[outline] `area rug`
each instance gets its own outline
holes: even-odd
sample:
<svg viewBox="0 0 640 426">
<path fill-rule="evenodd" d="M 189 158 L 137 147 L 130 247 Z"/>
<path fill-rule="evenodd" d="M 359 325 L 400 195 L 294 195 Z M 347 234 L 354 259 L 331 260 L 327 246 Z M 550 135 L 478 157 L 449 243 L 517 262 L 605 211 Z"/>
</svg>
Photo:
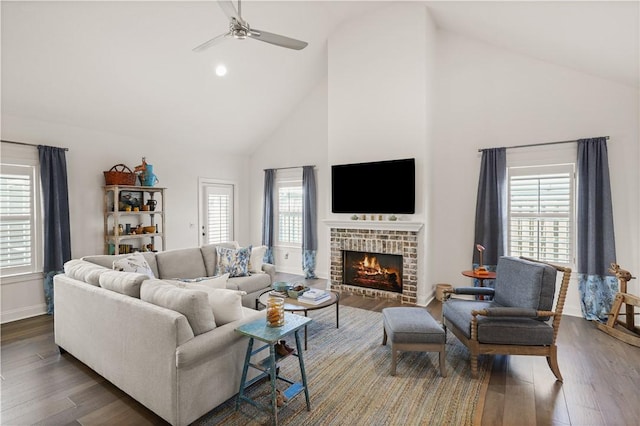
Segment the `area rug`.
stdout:
<svg viewBox="0 0 640 426">
<path fill-rule="evenodd" d="M 396 376 L 389 375 L 391 358 L 390 344 L 382 347 L 382 313 L 349 307 L 340 307 L 340 328 L 336 329 L 334 308 L 309 312 L 313 320 L 308 329 L 308 349 L 304 354 L 312 411 L 306 411 L 304 393 L 300 394 L 279 410 L 278 419 L 281 425 L 471 425 L 480 423 L 485 396 L 490 376 L 490 366 L 488 357 L 479 357 L 479 379 L 470 378 L 469 351 L 450 333 L 447 337 L 446 356 L 447 378 L 440 377 L 438 353 L 399 352 Z M 243 401 L 236 412 L 234 397 L 193 423 L 200 426 L 217 425 L 252 425 L 269 424 L 273 421 L 270 415 Z M 280 375 L 301 381 L 297 357 L 289 357 L 280 361 Z M 267 405 L 270 391 L 269 382 L 261 382 L 249 389 L 247 395 Z M 286 383 L 278 381 L 279 388 L 284 389 Z M 287 343 L 294 346 L 293 336 Z"/>
</svg>

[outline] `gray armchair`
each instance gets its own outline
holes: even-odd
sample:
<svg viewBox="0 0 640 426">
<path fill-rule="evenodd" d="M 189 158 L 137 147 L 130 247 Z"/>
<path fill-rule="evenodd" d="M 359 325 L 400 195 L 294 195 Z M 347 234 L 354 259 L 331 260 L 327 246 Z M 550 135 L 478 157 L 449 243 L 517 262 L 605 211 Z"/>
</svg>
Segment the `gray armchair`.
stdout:
<svg viewBox="0 0 640 426">
<path fill-rule="evenodd" d="M 545 356 L 549 365 L 557 380 L 562 381 L 557 361 L 557 349 L 556 342 L 569 280 L 571 273 L 571 269 L 523 258 L 501 257 L 498 262 L 494 288 L 478 287 L 455 288 L 446 292 L 442 311 L 444 328 L 449 329 L 471 351 L 471 368 L 473 377 L 477 377 L 477 357 L 481 354 L 532 355 Z M 451 298 L 451 294 L 478 295 L 491 295 L 493 300 L 486 301 Z M 556 283 L 557 271 L 563 272 L 562 280 L 555 308 L 552 312 Z"/>
</svg>

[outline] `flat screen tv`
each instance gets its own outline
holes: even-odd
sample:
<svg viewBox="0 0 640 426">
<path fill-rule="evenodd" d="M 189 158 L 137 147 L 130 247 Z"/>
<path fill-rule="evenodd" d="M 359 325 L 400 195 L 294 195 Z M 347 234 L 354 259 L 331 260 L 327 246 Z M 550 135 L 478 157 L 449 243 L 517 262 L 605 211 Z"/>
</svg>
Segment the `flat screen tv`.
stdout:
<svg viewBox="0 0 640 426">
<path fill-rule="evenodd" d="M 406 159 L 352 164 L 332 165 L 332 213 L 414 214 L 415 212 L 415 159 Z"/>
</svg>

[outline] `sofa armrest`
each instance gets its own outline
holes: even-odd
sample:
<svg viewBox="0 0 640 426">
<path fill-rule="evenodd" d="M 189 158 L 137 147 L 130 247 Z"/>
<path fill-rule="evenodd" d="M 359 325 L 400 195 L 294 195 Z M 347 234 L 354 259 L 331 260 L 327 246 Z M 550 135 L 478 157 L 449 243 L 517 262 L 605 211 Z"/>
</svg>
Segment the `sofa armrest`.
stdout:
<svg viewBox="0 0 640 426">
<path fill-rule="evenodd" d="M 248 342 L 248 338 L 236 332 L 235 329 L 241 325 L 255 320 L 265 316 L 267 311 L 257 311 L 248 308 L 244 308 L 244 318 L 240 320 L 229 323 L 197 336 L 185 343 L 179 346 L 176 351 L 176 365 L 179 369 L 191 367 L 197 365 L 203 360 L 213 358 L 227 351 L 230 346 L 241 340 Z"/>
<path fill-rule="evenodd" d="M 272 284 L 274 282 L 275 282 L 276 269 L 274 264 L 263 263 L 262 268 L 263 271 L 269 275 L 270 275 Z"/>
</svg>

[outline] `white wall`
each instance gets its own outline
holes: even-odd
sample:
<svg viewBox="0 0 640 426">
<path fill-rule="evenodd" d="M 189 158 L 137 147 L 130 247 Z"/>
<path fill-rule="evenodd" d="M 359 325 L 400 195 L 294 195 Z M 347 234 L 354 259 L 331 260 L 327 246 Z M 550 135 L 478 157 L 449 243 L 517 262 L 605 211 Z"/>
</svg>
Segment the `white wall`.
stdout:
<svg viewBox="0 0 640 426">
<path fill-rule="evenodd" d="M 429 147 L 432 141 L 432 83 L 434 76 L 435 26 L 425 6 L 418 4 L 398 4 L 379 9 L 341 26 L 329 37 L 328 81 L 329 109 L 328 154 L 329 164 L 337 164 L 409 158 L 416 158 L 416 214 L 404 215 L 400 219 L 426 223 L 429 203 L 428 165 L 430 161 Z M 418 303 L 424 305 L 433 290 L 425 285 L 428 274 L 426 256 L 419 258 Z M 426 241 L 430 232 L 430 224 L 420 234 L 420 252 L 424 254 L 429 251 Z M 328 201 L 328 217 L 347 221 L 350 215 L 331 214 Z M 328 239 L 328 229 L 324 230 Z"/>
<path fill-rule="evenodd" d="M 120 162 L 132 168 L 139 163 L 144 155 L 152 166 L 160 181 L 157 186 L 166 187 L 167 208 L 166 217 L 167 249 L 198 246 L 198 176 L 235 182 L 237 186 L 236 240 L 249 240 L 248 215 L 248 158 L 238 156 L 220 155 L 215 151 L 216 140 L 209 145 L 194 148 L 179 141 L 148 141 L 116 134 L 106 133 L 3 114 L 2 119 L 2 139 L 70 148 L 67 155 L 72 251 L 72 258 L 104 253 L 102 187 L 104 183 L 103 171 Z M 13 283 L 10 287 L 3 282 L 2 307 L 2 321 L 16 319 L 13 313 L 29 312 L 33 315 L 44 312 L 41 280 L 23 285 Z"/>
<path fill-rule="evenodd" d="M 328 273 L 328 244 L 326 239 L 322 237 L 323 224 L 328 208 L 326 195 L 328 191 L 329 171 L 327 159 L 327 80 L 323 81 L 297 105 L 287 119 L 252 155 L 250 161 L 251 200 L 250 213 L 251 239 L 247 243 L 260 244 L 262 236 L 262 222 L 264 169 L 316 165 L 316 179 L 318 195 L 318 233 L 319 237 L 316 261 L 317 265 L 316 274 L 320 277 L 326 278 Z M 275 250 L 274 254 L 276 266 L 278 271 L 303 275 L 300 250 Z M 285 260 L 285 253 L 290 255 Z"/>
<path fill-rule="evenodd" d="M 469 268 L 473 249 L 475 203 L 480 162 L 479 148 L 519 145 L 609 135 L 609 154 L 618 263 L 632 271 L 640 271 L 640 187 L 638 134 L 639 122 L 638 90 L 516 54 L 446 32 L 438 32 L 438 43 L 435 124 L 435 138 L 433 164 L 433 221 L 441 226 L 434 227 L 432 238 L 439 250 L 432 250 L 433 267 L 430 276 L 431 283 L 446 282 L 459 286 L 469 284 L 458 272 Z M 580 316 L 577 281 L 573 279 L 564 312 Z M 639 283 L 632 281 L 636 295 Z M 507 155 L 514 155 L 517 150 L 507 151 Z"/>
</svg>

